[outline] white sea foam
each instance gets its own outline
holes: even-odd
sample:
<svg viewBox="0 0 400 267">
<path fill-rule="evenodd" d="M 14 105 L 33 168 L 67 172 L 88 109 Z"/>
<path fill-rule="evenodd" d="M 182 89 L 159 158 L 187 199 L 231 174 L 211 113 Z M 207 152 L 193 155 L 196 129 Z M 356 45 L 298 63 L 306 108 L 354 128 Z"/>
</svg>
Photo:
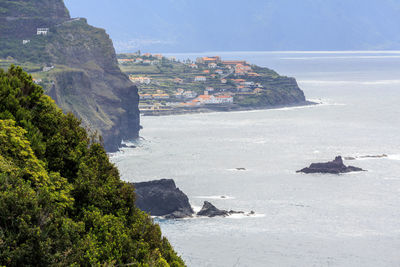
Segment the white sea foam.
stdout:
<svg viewBox="0 0 400 267">
<path fill-rule="evenodd" d="M 201 206 L 191 205 L 192 208 L 195 213 L 198 213 L 201 209 L 202 207 Z"/>
<path fill-rule="evenodd" d="M 221 195 L 217 196 L 196 196 L 192 198 L 201 199 L 217 199 L 228 200 L 235 199 L 235 197 L 224 195 Z"/>
<path fill-rule="evenodd" d="M 347 60 L 352 59 L 396 59 L 400 58 L 400 56 L 398 55 L 385 55 L 387 56 L 379 55 L 371 56 L 373 55 L 369 56 L 321 56 L 315 57 L 317 56 L 305 57 L 283 57 L 279 59 L 286 60 L 317 60 L 336 59 L 343 59 Z"/>
<path fill-rule="evenodd" d="M 236 168 L 232 169 L 227 169 L 227 171 L 231 171 L 240 172 L 248 171 L 248 169 L 244 168 Z"/>
<path fill-rule="evenodd" d="M 261 218 L 267 216 L 264 214 L 260 214 L 254 213 L 256 214 L 250 214 L 247 213 L 243 214 L 233 214 L 226 217 L 226 218 L 233 219 L 238 219 L 255 218 Z"/>
<path fill-rule="evenodd" d="M 321 85 L 393 85 L 400 84 L 400 80 L 396 79 L 392 79 L 394 80 L 384 80 L 364 81 L 344 80 L 298 80 L 299 84 Z"/>
<path fill-rule="evenodd" d="M 388 157 L 386 158 L 393 160 L 400 160 L 400 154 L 394 154 L 392 155 L 388 155 Z"/>
</svg>

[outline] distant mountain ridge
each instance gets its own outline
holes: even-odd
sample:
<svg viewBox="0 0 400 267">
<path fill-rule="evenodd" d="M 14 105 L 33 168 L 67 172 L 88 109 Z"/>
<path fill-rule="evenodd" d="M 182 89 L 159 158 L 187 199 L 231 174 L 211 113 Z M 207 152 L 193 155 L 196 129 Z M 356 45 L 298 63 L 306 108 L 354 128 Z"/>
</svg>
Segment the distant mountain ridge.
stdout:
<svg viewBox="0 0 400 267">
<path fill-rule="evenodd" d="M 103 136 L 105 148 L 109 151 L 116 151 L 122 140 L 138 138 L 140 123 L 138 104 L 139 98 L 136 87 L 129 80 L 127 76 L 120 71 L 112 41 L 104 30 L 90 26 L 84 18 L 72 19 L 62 0 L 0 0 L 0 59 L 11 59 L 4 64 L 13 63 L 32 69 L 31 73 L 45 89 L 47 94 L 51 96 L 64 111 L 71 111 L 81 119 L 84 125 L 94 132 L 96 131 Z M 42 35 L 38 35 L 38 27 L 43 29 Z"/>
<path fill-rule="evenodd" d="M 138 0 L 125 1 L 121 0 L 67 0 L 66 3 L 75 17 L 90 12 L 88 19 L 93 24 L 107 29 L 115 43 L 118 52 L 133 52 L 139 49 L 149 52 L 174 52 L 244 51 L 321 50 L 400 50 L 400 36 L 399 32 L 400 18 L 400 1 L 392 0 L 264 0 L 241 1 L 237 0 L 199 0 L 167 0 L 163 1 L 153 0 L 144 1 Z M 93 5 L 100 7 L 93 11 Z"/>
</svg>

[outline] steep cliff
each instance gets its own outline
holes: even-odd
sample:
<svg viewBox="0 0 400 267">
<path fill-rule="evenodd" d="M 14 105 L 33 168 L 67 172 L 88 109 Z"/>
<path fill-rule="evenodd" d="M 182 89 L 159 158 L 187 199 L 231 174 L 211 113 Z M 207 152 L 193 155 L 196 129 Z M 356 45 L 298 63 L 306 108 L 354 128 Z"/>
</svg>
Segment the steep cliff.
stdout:
<svg viewBox="0 0 400 267">
<path fill-rule="evenodd" d="M 33 73 L 34 77 L 38 77 L 46 91 L 64 111 L 71 111 L 82 120 L 85 127 L 102 135 L 107 151 L 116 151 L 122 139 L 133 139 L 138 137 L 140 127 L 137 89 L 119 69 L 114 48 L 111 40 L 104 30 L 90 26 L 84 18 L 71 19 L 67 10 L 62 0 L 20 0 L 14 1 L 0 0 L 0 58 L 12 58 L 19 64 L 24 66 L 31 63 L 55 67 L 43 72 Z M 46 35 L 37 35 L 37 28 L 50 28 Z M 23 40 L 29 40 L 29 43 L 23 44 Z"/>
</svg>

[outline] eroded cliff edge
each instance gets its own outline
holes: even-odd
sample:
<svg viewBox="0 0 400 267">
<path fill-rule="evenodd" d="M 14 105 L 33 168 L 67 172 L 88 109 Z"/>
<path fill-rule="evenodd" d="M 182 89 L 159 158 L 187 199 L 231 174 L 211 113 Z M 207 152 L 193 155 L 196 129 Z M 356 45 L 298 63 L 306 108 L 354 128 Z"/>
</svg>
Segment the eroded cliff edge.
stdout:
<svg viewBox="0 0 400 267">
<path fill-rule="evenodd" d="M 38 77 L 38 81 L 45 89 L 47 94 L 51 96 L 64 111 L 70 111 L 81 118 L 85 127 L 102 135 L 106 150 L 110 152 L 117 150 L 122 140 L 138 138 L 140 126 L 140 120 L 138 106 L 139 98 L 137 89 L 119 69 L 115 51 L 111 40 L 104 30 L 88 25 L 86 19 L 81 18 L 71 19 L 67 10 L 62 0 L 20 0 L 12 1 L 0 0 L 0 58 L 11 60 L 20 65 L 31 67 L 33 75 Z M 38 28 L 48 28 L 47 33 L 40 35 L 36 34 Z"/>
</svg>

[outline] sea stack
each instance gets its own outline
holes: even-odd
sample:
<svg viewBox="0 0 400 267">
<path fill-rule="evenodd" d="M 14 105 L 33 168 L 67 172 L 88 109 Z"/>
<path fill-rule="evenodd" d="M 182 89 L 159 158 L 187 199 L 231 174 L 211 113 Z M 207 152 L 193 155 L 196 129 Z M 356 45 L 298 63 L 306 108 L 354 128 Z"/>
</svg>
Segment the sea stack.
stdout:
<svg viewBox="0 0 400 267">
<path fill-rule="evenodd" d="M 343 160 L 341 156 L 337 156 L 334 160 L 329 162 L 323 163 L 313 163 L 308 167 L 300 170 L 296 172 L 300 172 L 308 174 L 313 173 L 325 173 L 336 174 L 353 172 L 364 171 L 366 171 L 362 169 L 357 167 L 351 166 L 345 166 L 343 162 Z"/>
<path fill-rule="evenodd" d="M 163 216 L 169 219 L 183 218 L 192 216 L 194 212 L 189 202 L 188 198 L 180 189 L 176 187 L 174 180 L 170 179 L 163 179 L 146 182 L 134 183 L 136 191 L 136 206 L 143 211 L 150 213 L 153 216 Z"/>
</svg>

